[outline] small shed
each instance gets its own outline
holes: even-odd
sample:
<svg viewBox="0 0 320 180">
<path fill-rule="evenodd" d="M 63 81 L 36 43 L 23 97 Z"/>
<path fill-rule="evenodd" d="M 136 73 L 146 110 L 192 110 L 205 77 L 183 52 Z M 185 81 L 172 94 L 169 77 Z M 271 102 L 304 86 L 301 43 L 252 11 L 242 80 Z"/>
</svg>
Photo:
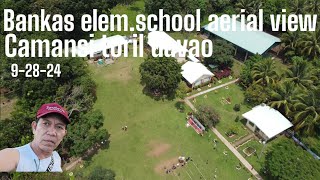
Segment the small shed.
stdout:
<svg viewBox="0 0 320 180">
<path fill-rule="evenodd" d="M 190 61 L 188 61 L 181 67 L 182 71 L 181 73 L 183 77 L 188 83 L 192 88 L 203 84 L 211 81 L 211 80 L 214 75 L 213 73 L 206 68 L 203 64 Z"/>
<path fill-rule="evenodd" d="M 248 120 L 247 121 L 246 126 L 251 130 L 256 133 L 257 133 L 261 136 L 264 141 L 267 141 L 293 126 L 293 124 L 285 117 L 278 111 L 264 104 L 262 104 L 253 108 L 249 111 L 241 115 Z"/>
</svg>

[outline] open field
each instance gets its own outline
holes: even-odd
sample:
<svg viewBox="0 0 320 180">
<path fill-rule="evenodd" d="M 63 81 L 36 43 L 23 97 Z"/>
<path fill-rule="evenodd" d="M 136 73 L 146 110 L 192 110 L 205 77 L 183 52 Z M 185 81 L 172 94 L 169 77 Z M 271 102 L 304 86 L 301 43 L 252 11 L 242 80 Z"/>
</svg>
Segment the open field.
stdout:
<svg viewBox="0 0 320 180">
<path fill-rule="evenodd" d="M 178 175 L 183 179 L 191 178 L 198 179 L 201 175 L 206 179 L 211 179 L 215 175 L 220 178 L 225 179 L 247 179 L 251 175 L 244 170 L 236 170 L 234 167 L 240 163 L 230 151 L 227 156 L 223 154 L 223 151 L 228 149 L 220 141 L 214 151 L 212 140 L 216 138 L 212 132 L 208 132 L 204 137 L 199 136 L 190 127 L 186 129 L 186 111 L 182 113 L 177 110 L 175 106 L 176 101 L 157 101 L 142 93 L 143 88 L 140 82 L 140 76 L 138 70 L 142 59 L 134 58 L 119 58 L 113 65 L 102 67 L 90 66 L 92 76 L 95 80 L 97 84 L 97 101 L 95 105 L 95 109 L 100 109 L 103 113 L 105 117 L 105 126 L 111 135 L 110 149 L 101 151 L 93 157 L 91 165 L 85 168 L 87 174 L 94 167 L 100 165 L 104 167 L 113 169 L 117 175 L 117 179 L 178 179 Z M 192 157 L 193 161 L 185 166 L 174 171 L 174 173 L 166 174 L 164 167 L 170 168 L 174 162 L 180 155 Z M 128 125 L 128 131 L 121 130 L 121 126 Z"/>
</svg>

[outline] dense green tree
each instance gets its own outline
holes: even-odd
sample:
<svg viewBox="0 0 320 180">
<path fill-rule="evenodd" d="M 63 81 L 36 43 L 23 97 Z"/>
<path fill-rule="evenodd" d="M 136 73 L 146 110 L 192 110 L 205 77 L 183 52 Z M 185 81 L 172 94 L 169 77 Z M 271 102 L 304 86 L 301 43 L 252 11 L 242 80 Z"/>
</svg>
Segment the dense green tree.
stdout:
<svg viewBox="0 0 320 180">
<path fill-rule="evenodd" d="M 109 169 L 102 168 L 101 166 L 97 166 L 99 167 L 95 167 L 92 172 L 91 171 L 88 177 L 89 180 L 114 180 L 116 175 L 115 172 Z"/>
<path fill-rule="evenodd" d="M 280 14 L 282 13 L 282 9 L 286 9 L 288 1 L 286 0 L 265 0 L 262 7 L 264 16 L 263 15 L 264 23 L 264 28 L 267 29 L 271 30 L 271 22 L 270 15 L 273 14 L 273 15 Z"/>
<path fill-rule="evenodd" d="M 220 115 L 215 111 L 213 107 L 206 105 L 199 105 L 197 108 L 197 110 L 194 115 L 199 121 L 200 122 L 206 127 L 211 129 L 211 128 L 216 126 L 219 123 L 220 119 Z"/>
<path fill-rule="evenodd" d="M 260 55 L 256 55 L 252 56 L 249 56 L 251 57 L 244 62 L 245 66 L 241 71 L 240 78 L 240 84 L 245 88 L 249 87 L 253 82 L 252 71 L 253 66 L 257 63 L 264 60 L 262 56 Z"/>
<path fill-rule="evenodd" d="M 312 31 L 308 32 L 302 34 L 298 44 L 301 49 L 301 54 L 311 59 L 314 59 L 319 57 L 320 55 L 320 28 L 317 28 L 316 31 L 310 32 Z"/>
<path fill-rule="evenodd" d="M 314 75 L 315 70 L 312 69 L 312 67 L 309 62 L 300 57 L 292 57 L 293 64 L 286 73 L 286 77 L 285 81 L 289 81 L 293 82 L 296 86 L 297 87 L 304 89 L 306 89 L 310 88 L 314 86 L 313 83 L 317 78 Z"/>
<path fill-rule="evenodd" d="M 304 14 L 306 12 L 307 4 L 307 0 L 291 0 L 293 1 L 289 1 L 290 9 L 292 13 L 297 14 Z"/>
<path fill-rule="evenodd" d="M 275 84 L 275 85 L 271 90 L 270 96 L 270 100 L 269 105 L 274 108 L 275 108 L 288 117 L 292 112 L 293 102 L 294 97 L 298 94 L 296 87 L 295 89 L 295 84 L 292 82 L 290 82 L 286 81 L 288 82 L 283 82 Z"/>
<path fill-rule="evenodd" d="M 295 111 L 293 124 L 296 131 L 300 131 L 301 134 L 308 135 L 315 135 L 320 126 L 319 127 L 320 121 L 320 91 L 319 87 L 314 89 L 310 90 L 300 94 L 300 95 L 296 97 L 296 99 L 294 103 L 294 107 Z"/>
<path fill-rule="evenodd" d="M 285 54 L 287 60 L 294 56 L 298 54 L 299 46 L 298 48 L 299 39 L 300 41 L 301 32 L 297 31 L 291 32 L 293 31 L 289 31 L 287 32 L 282 34 L 281 36 L 281 40 L 284 47 L 283 50 Z"/>
<path fill-rule="evenodd" d="M 250 85 L 246 90 L 244 96 L 245 94 L 245 99 L 246 103 L 247 103 L 254 106 L 258 105 L 262 103 L 267 103 L 269 99 L 270 91 L 269 93 L 270 89 L 268 87 L 262 86 L 259 84 L 253 83 L 255 84 Z"/>
<path fill-rule="evenodd" d="M 307 0 L 307 4 L 305 9 L 307 10 L 305 11 L 311 14 L 319 14 L 320 12 L 320 0 Z"/>
<path fill-rule="evenodd" d="M 259 9 L 262 9 L 262 2 L 259 0 L 239 0 L 235 5 L 239 13 L 241 9 L 245 9 L 247 11 L 243 14 L 250 15 L 248 14 L 253 14 L 257 15 L 259 11 Z"/>
<path fill-rule="evenodd" d="M 275 62 L 271 59 L 264 59 L 264 60 L 255 64 L 252 69 L 252 77 L 256 84 L 257 83 L 263 85 L 261 86 L 266 86 L 272 84 L 274 84 L 278 79 L 278 75 L 275 69 Z"/>
<path fill-rule="evenodd" d="M 214 12 L 224 12 L 227 7 L 231 5 L 231 0 L 209 0 L 209 2 L 214 10 Z"/>
<path fill-rule="evenodd" d="M 317 179 L 320 175 L 320 161 L 316 160 L 307 152 L 300 147 L 295 145 L 292 140 L 286 139 L 272 146 L 272 150 L 267 154 L 265 166 L 267 171 L 267 174 L 270 179 L 281 179 L 285 180 L 296 179 Z"/>
<path fill-rule="evenodd" d="M 72 124 L 68 128 L 68 133 L 65 139 L 62 143 L 62 149 L 61 151 L 64 156 L 76 155 L 77 156 L 86 155 L 86 154 L 90 148 L 94 147 L 102 142 L 108 145 L 109 141 L 108 140 L 110 135 L 107 130 L 103 128 L 104 119 L 100 111 L 91 111 L 83 115 L 83 113 L 73 118 L 72 119 Z"/>
<path fill-rule="evenodd" d="M 224 40 L 216 39 L 214 42 L 213 52 L 211 57 L 206 57 L 204 60 L 206 65 L 212 64 L 217 65 L 219 69 L 231 68 L 233 64 L 233 58 L 234 50 L 235 50 L 231 43 L 228 43 L 228 42 Z"/>
<path fill-rule="evenodd" d="M 112 1 L 96 0 L 35 0 L 37 1 L 31 0 L 12 0 L 15 4 L 11 6 L 17 13 L 22 14 L 29 14 L 34 13 L 39 14 L 41 9 L 45 9 L 47 14 L 62 14 L 60 15 L 72 14 L 74 17 L 74 30 L 72 33 L 63 31 L 61 32 L 57 32 L 59 38 L 66 39 L 72 39 L 89 38 L 85 36 L 89 33 L 82 31 L 81 26 L 81 16 L 84 14 L 92 14 L 92 9 L 97 9 L 98 14 L 110 14 L 109 9 L 110 9 L 119 3 L 119 2 L 111 0 Z"/>
<path fill-rule="evenodd" d="M 157 94 L 159 93 L 162 95 L 173 95 L 178 87 L 179 84 L 181 80 L 181 68 L 176 59 L 175 58 L 167 57 L 157 57 L 155 58 L 151 56 L 150 56 L 145 59 L 145 60 L 140 66 L 141 81 L 144 85 L 145 83 L 146 89 L 150 92 Z"/>
<path fill-rule="evenodd" d="M 204 15 L 205 13 L 206 8 L 207 0 L 192 0 L 194 1 L 188 0 L 157 0 L 159 1 L 151 0 L 146 0 L 145 5 L 145 9 L 148 14 L 158 14 L 159 9 L 163 9 L 165 13 L 170 14 L 168 15 L 180 14 L 184 15 L 189 14 L 195 14 L 197 8 L 201 10 L 201 14 Z"/>
<path fill-rule="evenodd" d="M 320 59 L 318 58 L 319 59 L 314 59 L 312 62 L 313 68 L 314 66 L 313 72 L 316 79 L 315 79 L 313 83 L 315 87 L 316 86 L 320 87 Z"/>
<path fill-rule="evenodd" d="M 159 15 L 159 9 L 163 9 L 164 14 L 168 14 L 168 15 L 172 16 L 175 14 L 179 14 L 183 16 L 187 14 L 191 14 L 195 15 L 196 13 L 196 9 L 200 9 L 201 14 L 201 18 L 203 18 L 206 13 L 207 6 L 208 0 L 146 0 L 145 3 L 145 12 L 148 14 L 154 14 Z M 164 24 L 164 29 L 165 27 L 165 22 Z"/>
</svg>

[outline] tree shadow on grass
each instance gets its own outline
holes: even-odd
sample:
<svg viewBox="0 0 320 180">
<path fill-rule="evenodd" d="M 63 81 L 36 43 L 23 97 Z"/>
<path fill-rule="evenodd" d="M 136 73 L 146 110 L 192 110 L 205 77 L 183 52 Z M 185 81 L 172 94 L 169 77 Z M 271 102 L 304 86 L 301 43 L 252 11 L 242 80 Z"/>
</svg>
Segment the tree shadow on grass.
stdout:
<svg viewBox="0 0 320 180">
<path fill-rule="evenodd" d="M 92 148 L 91 148 L 84 154 L 82 159 L 86 161 L 91 161 L 93 156 L 97 154 L 99 150 L 104 150 L 109 148 L 110 146 L 110 134 L 108 134 L 108 138 L 107 139 L 100 142 L 94 144 Z"/>
<path fill-rule="evenodd" d="M 157 93 L 145 87 L 144 87 L 142 91 L 142 93 L 157 101 L 163 100 L 161 101 L 167 100 L 171 101 L 175 99 L 176 98 L 175 93 L 171 93 L 168 95 L 163 94 L 161 93 Z"/>
<path fill-rule="evenodd" d="M 175 107 L 179 112 L 184 113 L 186 109 L 186 106 L 184 102 L 183 101 L 179 101 L 175 103 Z"/>
</svg>

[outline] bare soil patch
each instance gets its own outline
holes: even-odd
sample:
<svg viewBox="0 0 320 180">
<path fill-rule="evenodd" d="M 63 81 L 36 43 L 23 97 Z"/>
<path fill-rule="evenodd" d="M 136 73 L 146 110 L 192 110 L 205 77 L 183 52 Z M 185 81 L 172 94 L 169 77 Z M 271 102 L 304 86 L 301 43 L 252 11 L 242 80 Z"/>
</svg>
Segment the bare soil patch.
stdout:
<svg viewBox="0 0 320 180">
<path fill-rule="evenodd" d="M 167 152 L 171 147 L 171 145 L 166 143 L 153 141 L 149 143 L 149 146 L 151 150 L 147 153 L 147 156 L 152 157 L 158 157 Z"/>
</svg>

